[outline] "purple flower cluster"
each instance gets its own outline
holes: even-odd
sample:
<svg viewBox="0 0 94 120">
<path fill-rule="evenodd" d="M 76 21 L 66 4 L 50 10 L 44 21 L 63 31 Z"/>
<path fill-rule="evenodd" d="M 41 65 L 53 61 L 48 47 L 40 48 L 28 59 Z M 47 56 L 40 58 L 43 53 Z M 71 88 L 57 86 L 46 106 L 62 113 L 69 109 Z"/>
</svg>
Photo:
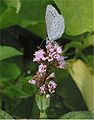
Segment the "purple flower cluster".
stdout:
<svg viewBox="0 0 94 120">
<path fill-rule="evenodd" d="M 62 56 L 62 47 L 61 47 L 56 43 L 58 42 L 54 42 L 48 41 L 46 44 L 46 51 L 45 51 L 42 49 L 35 52 L 33 61 L 35 61 L 39 63 L 39 67 L 37 72 L 36 75 L 35 74 L 32 80 L 29 80 L 29 84 L 30 83 L 37 86 L 39 89 L 41 94 L 54 93 L 57 86 L 57 85 L 53 79 L 55 77 L 55 73 L 53 72 L 49 72 L 52 70 L 48 70 L 55 67 L 60 68 L 62 68 L 63 69 L 65 64 L 65 60 L 63 59 L 66 58 Z"/>
</svg>

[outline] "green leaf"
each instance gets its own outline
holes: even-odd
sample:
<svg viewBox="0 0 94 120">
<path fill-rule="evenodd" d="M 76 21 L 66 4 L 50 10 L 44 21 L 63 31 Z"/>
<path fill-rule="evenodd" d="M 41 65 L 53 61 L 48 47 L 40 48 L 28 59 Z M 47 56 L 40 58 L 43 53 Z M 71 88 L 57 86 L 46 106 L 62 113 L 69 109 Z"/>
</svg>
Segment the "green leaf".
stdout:
<svg viewBox="0 0 94 120">
<path fill-rule="evenodd" d="M 56 80 L 58 85 L 56 91 L 57 94 L 61 96 L 62 96 L 62 98 L 64 106 L 66 106 L 66 108 L 68 108 L 72 110 L 87 110 L 87 108 L 85 104 L 81 94 L 79 90 L 76 86 L 74 82 L 68 72 L 69 71 L 58 69 L 57 68 L 55 72 L 56 74 Z M 80 107 L 79 105 L 80 102 Z"/>
<path fill-rule="evenodd" d="M 65 106 L 63 97 L 55 93 L 51 96 L 50 106 L 47 108 L 46 113 L 48 117 L 48 118 L 53 119 L 58 119 L 59 118 L 64 114 L 70 111 L 70 109 Z M 56 90 L 57 92 L 58 87 Z M 62 92 L 62 91 L 61 90 L 61 92 Z"/>
<path fill-rule="evenodd" d="M 7 7 L 3 1 L 0 1 L 0 15 L 5 11 Z"/>
<path fill-rule="evenodd" d="M 25 28 L 40 36 L 40 37 L 44 37 L 46 33 L 45 30 L 46 32 L 46 27 L 44 23 L 45 21 L 45 14 L 46 8 L 48 4 L 52 4 L 54 2 L 51 0 L 36 0 L 34 3 L 33 0 L 24 1 L 26 0 L 24 0 L 20 1 L 21 3 L 21 7 L 20 8 L 19 2 L 18 2 L 15 1 L 17 1 L 19 1 L 19 0 L 14 1 L 10 0 L 12 1 L 10 2 L 7 0 L 5 0 L 7 5 L 7 7 L 5 11 L 1 13 L 3 14 L 0 17 L 0 23 L 3 23 L 0 26 L 0 28 L 4 28 L 12 25 L 20 25 L 20 26 Z M 16 11 L 15 9 L 16 6 Z M 3 1 L 2 3 L 4 3 Z M 16 13 L 17 11 L 17 15 Z"/>
<path fill-rule="evenodd" d="M 46 7 L 48 4 L 52 4 L 54 2 L 51 0 L 44 0 L 40 1 L 42 0 L 37 0 L 34 2 L 31 0 L 32 1 L 28 0 L 30 1 L 22 1 L 22 7 L 19 13 L 19 17 L 21 21 L 20 20 L 20 24 L 23 28 L 25 25 L 25 28 L 29 30 L 43 38 L 45 37 L 46 31 L 46 27 L 44 23 L 45 21 L 45 15 Z"/>
<path fill-rule="evenodd" d="M 13 80 L 17 78 L 21 73 L 21 72 L 18 66 L 14 63 L 6 61 L 1 61 L 0 64 L 0 81 L 4 83 L 5 82 L 9 82 L 9 80 Z"/>
<path fill-rule="evenodd" d="M 88 111 L 79 111 L 75 112 L 70 112 L 62 116 L 60 119 L 93 119 L 94 118 L 94 114 Z"/>
<path fill-rule="evenodd" d="M 16 8 L 16 13 L 19 13 L 21 6 L 21 1 L 19 0 L 3 0 L 5 4 L 9 7 L 13 7 Z"/>
<path fill-rule="evenodd" d="M 94 111 L 94 103 L 93 105 L 94 100 L 93 102 L 94 97 L 93 93 L 94 89 L 93 84 L 94 86 L 94 82 L 93 79 L 94 81 L 93 76 L 94 78 L 93 73 L 93 71 L 89 69 L 89 67 L 82 61 L 78 59 L 79 60 L 71 60 L 69 63 L 69 64 L 68 68 L 70 73 L 72 77 L 79 89 L 87 105 L 89 110 L 92 111 Z"/>
<path fill-rule="evenodd" d="M 93 22 L 93 1 L 91 0 L 87 1 L 89 0 L 77 0 L 79 1 L 73 0 L 54 0 L 56 4 L 60 10 L 62 15 L 64 16 L 65 22 L 65 32 L 66 34 L 74 36 L 77 35 L 81 34 L 85 32 L 94 31 L 92 30 Z"/>
<path fill-rule="evenodd" d="M 13 8 L 7 7 L 9 8 L 5 8 L 7 9 L 5 10 L 4 11 L 0 16 L 0 28 L 3 28 L 8 27 L 13 25 L 17 25 L 18 24 L 19 26 L 19 22 L 20 20 L 18 16 L 15 11 L 15 8 Z"/>
<path fill-rule="evenodd" d="M 39 109 L 36 103 L 36 101 L 34 101 L 34 102 L 31 114 L 30 118 L 35 119 L 37 119 L 39 117 L 39 113 L 40 113 Z M 35 100 L 35 99 L 34 98 L 34 100 Z"/>
<path fill-rule="evenodd" d="M 22 53 L 14 48 L 5 46 L 0 46 L 0 60 L 3 60 L 14 56 L 21 55 L 22 55 Z"/>
<path fill-rule="evenodd" d="M 44 111 L 49 107 L 50 103 L 50 98 L 47 98 L 46 95 L 42 95 L 38 94 L 36 96 L 36 102 L 38 107 L 40 111 Z"/>
<path fill-rule="evenodd" d="M 63 48 L 63 52 L 65 52 L 70 48 L 75 48 L 80 47 L 80 42 L 76 41 L 73 41 L 65 45 L 64 50 Z"/>
<path fill-rule="evenodd" d="M 47 116 L 45 111 L 40 111 L 40 117 L 38 118 L 43 119 L 45 118 L 46 120 Z"/>
<path fill-rule="evenodd" d="M 81 56 L 85 62 L 89 65 L 90 65 L 90 67 L 94 69 L 94 64 L 93 59 L 94 61 L 94 55 L 87 55 L 81 54 Z"/>
<path fill-rule="evenodd" d="M 13 100 L 15 101 L 15 99 L 20 98 L 26 98 L 30 96 L 32 96 L 36 93 L 36 89 L 35 86 L 32 85 L 28 83 L 28 79 L 26 79 L 22 76 L 21 80 L 20 78 L 18 82 L 14 84 L 10 83 L 7 82 L 7 86 L 5 86 L 2 90 L 1 88 L 2 93 L 3 93 L 9 97 Z"/>
<path fill-rule="evenodd" d="M 25 98 L 20 100 L 17 104 L 14 109 L 14 116 L 19 119 L 20 117 L 20 119 L 25 118 L 31 118 L 32 117 L 32 113 L 31 115 L 35 102 L 35 96 L 30 96 L 32 97 Z M 37 111 L 35 111 L 36 113 L 37 115 Z M 37 107 L 37 109 L 38 109 L 38 108 Z M 34 117 L 34 119 L 35 119 L 35 118 Z"/>
<path fill-rule="evenodd" d="M 41 22 L 36 23 L 38 24 L 30 25 L 26 26 L 26 29 L 31 30 L 32 30 L 32 32 L 41 37 L 44 38 L 46 37 L 46 26 L 44 22 L 45 21 L 41 21 Z"/>
<path fill-rule="evenodd" d="M 27 82 L 32 79 L 32 76 L 27 76 L 29 77 L 22 76 L 18 81 L 15 86 L 14 86 L 16 90 L 20 91 L 22 94 L 22 95 L 18 97 L 22 98 L 29 97 L 29 96 L 33 96 L 36 92 L 36 90 L 37 90 L 35 86 L 30 84 L 30 83 Z"/>
<path fill-rule="evenodd" d="M 11 116 L 7 113 L 4 111 L 0 109 L 0 119 L 13 119 L 12 116 Z"/>
<path fill-rule="evenodd" d="M 83 39 L 83 47 L 82 45 L 83 49 L 90 46 L 94 46 L 94 34 L 92 34 Z"/>
<path fill-rule="evenodd" d="M 23 0 L 21 1 L 22 5 L 21 9 L 19 13 L 19 15 L 23 20 L 23 18 L 26 19 L 34 21 L 39 21 L 44 20 L 45 16 L 45 9 L 48 4 L 52 3 L 52 0 L 45 0 L 47 1 L 43 0 L 42 1 L 40 0 L 35 0 L 37 1 L 29 0 L 27 1 Z"/>
</svg>

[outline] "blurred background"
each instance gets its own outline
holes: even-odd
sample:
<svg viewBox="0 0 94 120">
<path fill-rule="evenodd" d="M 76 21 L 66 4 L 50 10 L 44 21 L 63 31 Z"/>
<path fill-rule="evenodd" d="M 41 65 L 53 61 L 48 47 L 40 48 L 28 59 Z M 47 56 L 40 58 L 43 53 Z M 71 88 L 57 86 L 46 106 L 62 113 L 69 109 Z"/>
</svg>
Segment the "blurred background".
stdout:
<svg viewBox="0 0 94 120">
<path fill-rule="evenodd" d="M 52 5 L 57 9 L 59 13 L 63 15 L 65 22 L 65 31 L 62 37 L 57 40 L 58 44 L 62 46 L 63 50 L 62 55 L 67 56 L 66 63 L 66 67 L 64 70 L 58 69 L 55 70 L 56 74 L 56 81 L 58 85 L 56 93 L 51 96 L 51 100 L 50 107 L 46 110 L 47 118 L 92 118 L 91 112 L 94 112 L 93 95 L 93 89 L 94 91 L 93 82 L 94 63 L 93 56 L 94 37 L 93 20 L 93 0 L 34 0 L 0 0 L 0 118 L 4 119 L 5 118 L 39 118 L 39 110 L 36 104 L 35 100 L 35 96 L 37 92 L 37 88 L 34 86 L 29 84 L 28 82 L 36 72 L 38 65 L 32 62 L 34 52 L 38 49 L 37 48 L 47 36 L 46 32 L 45 15 L 46 8 L 48 4 Z M 45 40 L 42 45 L 43 49 L 45 46 Z"/>
</svg>

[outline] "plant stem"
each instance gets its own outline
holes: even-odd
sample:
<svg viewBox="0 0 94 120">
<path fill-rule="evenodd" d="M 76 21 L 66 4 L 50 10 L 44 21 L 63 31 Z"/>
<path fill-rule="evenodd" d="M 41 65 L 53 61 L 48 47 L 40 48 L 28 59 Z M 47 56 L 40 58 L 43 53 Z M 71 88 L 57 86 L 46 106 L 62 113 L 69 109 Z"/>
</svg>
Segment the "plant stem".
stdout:
<svg viewBox="0 0 94 120">
<path fill-rule="evenodd" d="M 46 95 L 42 95 L 38 94 L 36 96 L 36 102 L 38 107 L 40 111 L 40 115 L 39 118 L 47 118 L 46 111 L 47 107 L 48 108 L 50 104 L 50 98 L 47 98 Z"/>
<path fill-rule="evenodd" d="M 45 118 L 47 118 L 46 111 L 40 111 L 40 115 L 39 118 L 47 119 Z"/>
</svg>

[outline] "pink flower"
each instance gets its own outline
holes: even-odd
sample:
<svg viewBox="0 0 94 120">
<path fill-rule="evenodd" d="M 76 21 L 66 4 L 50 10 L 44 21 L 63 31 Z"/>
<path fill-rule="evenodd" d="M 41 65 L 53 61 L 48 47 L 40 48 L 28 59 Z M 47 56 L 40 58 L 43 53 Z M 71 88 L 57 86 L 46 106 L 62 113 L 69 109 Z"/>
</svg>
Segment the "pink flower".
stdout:
<svg viewBox="0 0 94 120">
<path fill-rule="evenodd" d="M 62 49 L 59 45 L 56 50 L 58 54 L 59 53 L 62 53 Z"/>
<path fill-rule="evenodd" d="M 54 81 L 50 81 L 48 85 L 49 92 L 51 93 L 55 92 L 55 90 L 57 86 L 57 85 Z"/>
<path fill-rule="evenodd" d="M 55 76 L 54 72 L 51 73 L 50 69 L 48 68 L 52 68 L 55 67 L 63 69 L 65 65 L 65 57 L 63 57 L 61 53 L 62 53 L 62 47 L 59 46 L 57 42 L 55 42 L 47 41 L 46 46 L 46 51 L 43 50 L 43 49 L 36 51 L 34 55 L 35 55 L 35 59 L 34 57 L 33 61 L 37 61 L 40 64 L 38 70 L 32 80 L 29 80 L 29 83 L 36 85 L 40 91 L 41 94 L 48 94 L 47 98 L 48 96 L 49 98 L 49 93 L 54 93 L 57 86 L 57 85 L 53 79 Z"/>
<path fill-rule="evenodd" d="M 64 58 L 66 57 L 61 56 L 58 63 L 59 67 L 60 68 L 64 68 L 65 66 L 65 62 Z"/>
<path fill-rule="evenodd" d="M 62 47 L 61 47 L 56 43 L 58 42 L 52 42 L 48 41 L 46 47 L 48 56 L 45 58 L 49 61 L 47 62 L 53 62 L 55 58 L 57 65 L 60 65 L 59 66 L 59 68 L 64 68 L 64 64 L 65 66 L 64 61 L 64 56 L 63 58 L 61 54 L 62 52 Z M 58 67 L 58 66 L 57 66 L 57 67 Z"/>
<path fill-rule="evenodd" d="M 45 94 L 46 92 L 46 88 L 45 83 L 44 85 L 40 87 L 40 92 L 41 94 Z"/>
<path fill-rule="evenodd" d="M 41 60 L 45 61 L 47 59 L 44 57 L 45 53 L 42 48 L 40 51 L 39 49 L 36 53 L 35 51 L 35 55 L 34 53 L 35 57 L 33 60 L 34 61 L 40 62 Z"/>
<path fill-rule="evenodd" d="M 63 68 L 64 70 L 65 65 L 65 61 L 60 61 L 58 64 L 60 65 L 58 67 L 62 69 Z"/>
<path fill-rule="evenodd" d="M 29 83 L 35 85 L 36 83 L 36 81 L 34 80 L 29 80 Z"/>
<path fill-rule="evenodd" d="M 54 47 L 51 42 L 48 42 L 46 46 L 47 52 L 49 53 L 53 53 L 55 49 L 54 48 Z"/>
<path fill-rule="evenodd" d="M 46 72 L 47 65 L 44 65 L 42 62 L 40 66 L 39 64 L 39 67 L 38 72 L 39 72 L 41 76 Z"/>
<path fill-rule="evenodd" d="M 61 57 L 61 55 L 57 54 L 56 53 L 53 57 L 58 61 L 60 61 Z"/>
<path fill-rule="evenodd" d="M 50 48 L 49 50 L 52 54 L 54 52 L 54 48 Z"/>
<path fill-rule="evenodd" d="M 48 50 L 52 48 L 52 43 L 48 41 L 46 45 L 46 49 L 48 49 Z"/>
</svg>

